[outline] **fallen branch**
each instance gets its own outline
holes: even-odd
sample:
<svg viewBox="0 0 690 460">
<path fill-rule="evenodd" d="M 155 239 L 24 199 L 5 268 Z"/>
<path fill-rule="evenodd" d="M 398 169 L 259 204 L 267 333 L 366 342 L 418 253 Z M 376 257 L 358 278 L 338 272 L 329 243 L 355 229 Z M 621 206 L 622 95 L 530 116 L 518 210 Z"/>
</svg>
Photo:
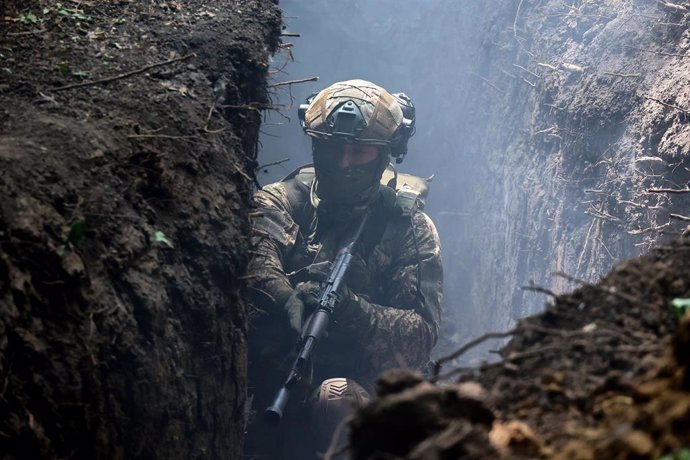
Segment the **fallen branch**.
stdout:
<svg viewBox="0 0 690 460">
<path fill-rule="evenodd" d="M 685 221 L 690 221 L 690 217 L 685 216 L 677 214 L 671 213 L 668 215 L 672 218 L 673 218 Z"/>
<path fill-rule="evenodd" d="M 308 78 L 275 83 L 267 86 L 268 88 L 272 88 L 284 86 L 289 86 L 295 84 L 303 83 L 307 82 L 318 81 L 319 77 L 317 76 L 316 76 Z"/>
<path fill-rule="evenodd" d="M 95 85 L 103 83 L 107 83 L 125 78 L 145 72 L 153 68 L 159 67 L 186 60 L 196 56 L 196 53 L 192 53 L 181 57 L 148 65 L 139 69 L 110 77 L 106 77 L 98 80 L 89 81 L 76 84 L 68 85 L 52 89 L 48 89 L 48 91 L 55 92 L 78 88 Z"/>
</svg>

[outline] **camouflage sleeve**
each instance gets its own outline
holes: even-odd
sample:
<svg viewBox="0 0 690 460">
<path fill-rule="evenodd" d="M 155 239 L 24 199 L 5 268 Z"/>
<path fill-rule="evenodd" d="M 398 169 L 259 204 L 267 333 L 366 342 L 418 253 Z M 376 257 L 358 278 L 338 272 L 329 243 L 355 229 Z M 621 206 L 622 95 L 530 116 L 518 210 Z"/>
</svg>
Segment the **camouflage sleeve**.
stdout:
<svg viewBox="0 0 690 460">
<path fill-rule="evenodd" d="M 374 304 L 355 294 L 355 308 L 348 309 L 346 323 L 362 347 L 371 367 L 379 371 L 403 363 L 414 368 L 421 368 L 429 359 L 431 351 L 437 340 L 440 323 L 443 279 L 439 238 L 434 225 L 430 218 L 422 212 L 417 212 L 400 241 L 400 246 L 394 254 L 393 267 L 389 284 L 385 288 L 388 305 Z"/>
<path fill-rule="evenodd" d="M 282 184 L 277 183 L 268 185 L 256 192 L 254 197 L 255 207 L 251 215 L 252 225 L 252 257 L 249 263 L 247 276 L 250 294 L 252 299 L 257 306 L 269 311 L 277 307 L 281 307 L 292 293 L 293 289 L 284 271 L 283 262 L 286 254 L 294 245 L 299 228 L 290 215 L 288 205 L 287 192 Z"/>
</svg>

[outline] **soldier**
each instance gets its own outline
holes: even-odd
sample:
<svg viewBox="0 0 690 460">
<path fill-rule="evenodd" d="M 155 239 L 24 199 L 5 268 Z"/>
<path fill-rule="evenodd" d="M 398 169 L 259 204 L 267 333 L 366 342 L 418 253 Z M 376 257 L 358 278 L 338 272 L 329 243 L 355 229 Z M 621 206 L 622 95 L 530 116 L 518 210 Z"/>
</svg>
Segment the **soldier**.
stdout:
<svg viewBox="0 0 690 460">
<path fill-rule="evenodd" d="M 399 163 L 406 154 L 408 140 L 414 132 L 414 106 L 404 94 L 391 95 L 384 89 L 365 80 L 352 80 L 333 84 L 299 107 L 303 131 L 312 138 L 313 167 L 303 167 L 280 182 L 267 185 L 256 193 L 252 237 L 255 248 L 248 275 L 250 292 L 255 309 L 251 322 L 249 378 L 254 410 L 264 411 L 283 379 L 301 330 L 314 307 L 316 294 L 334 256 L 367 210 L 369 217 L 346 279 L 343 300 L 333 313 L 327 337 L 317 345 L 310 383 L 300 390 L 304 397 L 292 396 L 282 427 L 273 432 L 260 428 L 258 419 L 249 428 L 247 454 L 267 454 L 266 445 L 279 450 L 262 458 L 315 458 L 315 450 L 325 451 L 332 431 L 352 403 L 365 402 L 377 374 L 387 368 L 405 366 L 420 368 L 428 361 L 438 336 L 442 291 L 442 273 L 439 240 L 434 224 L 426 214 L 415 207 L 416 193 L 396 195 L 394 179 L 385 185 L 380 182 L 393 156 Z M 289 445 L 303 445 L 305 439 L 311 440 L 308 455 Z"/>
</svg>

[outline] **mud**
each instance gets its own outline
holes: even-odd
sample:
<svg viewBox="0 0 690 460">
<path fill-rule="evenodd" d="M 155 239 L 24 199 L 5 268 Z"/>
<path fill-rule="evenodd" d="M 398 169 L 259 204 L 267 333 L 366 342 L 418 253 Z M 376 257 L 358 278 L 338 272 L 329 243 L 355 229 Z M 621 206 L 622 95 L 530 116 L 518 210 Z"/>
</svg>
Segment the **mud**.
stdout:
<svg viewBox="0 0 690 460">
<path fill-rule="evenodd" d="M 72 2 L 64 4 L 36 1 L 2 3 L 0 105 L 0 197 L 0 458 L 234 458 L 240 456 L 245 412 L 247 306 L 244 299 L 242 276 L 247 259 L 247 216 L 261 108 L 268 103 L 265 83 L 268 57 L 279 40 L 280 14 L 274 3 L 266 1 L 210 2 Z M 112 77 L 108 82 L 64 88 Z"/>
<path fill-rule="evenodd" d="M 690 393 L 687 352 L 690 315 L 679 321 L 671 301 L 690 298 L 690 267 L 687 263 L 690 239 L 686 237 L 666 246 L 651 251 L 648 255 L 619 264 L 601 283 L 584 285 L 570 294 L 555 297 L 543 313 L 520 321 L 512 333 L 513 339 L 499 351 L 501 361 L 474 369 L 441 368 L 440 380 L 448 382 L 458 378 L 461 383 L 436 386 L 398 375 L 391 377 L 407 384 L 390 384 L 383 380 L 382 386 L 397 388 L 394 392 L 382 391 L 371 407 L 361 410 L 354 421 L 351 442 L 354 446 L 352 458 L 461 458 L 656 459 L 663 455 L 676 453 L 690 444 L 687 421 L 690 416 Z M 407 431 L 412 419 L 420 421 L 424 428 Z M 461 398 L 469 384 L 477 396 Z M 411 440 L 403 446 L 394 439 Z"/>
</svg>

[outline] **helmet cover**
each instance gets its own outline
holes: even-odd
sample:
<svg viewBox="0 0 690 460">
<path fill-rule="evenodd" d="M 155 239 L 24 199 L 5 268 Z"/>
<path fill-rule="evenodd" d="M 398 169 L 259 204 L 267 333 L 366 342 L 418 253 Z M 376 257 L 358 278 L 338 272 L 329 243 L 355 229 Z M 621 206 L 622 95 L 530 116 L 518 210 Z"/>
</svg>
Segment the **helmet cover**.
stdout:
<svg viewBox="0 0 690 460">
<path fill-rule="evenodd" d="M 403 113 L 399 101 L 382 87 L 364 80 L 350 80 L 333 84 L 320 92 L 310 101 L 305 113 L 303 125 L 305 133 L 313 137 L 324 139 L 341 138 L 347 142 L 352 142 L 379 145 L 390 145 L 398 142 L 398 134 L 403 121 Z"/>
</svg>

